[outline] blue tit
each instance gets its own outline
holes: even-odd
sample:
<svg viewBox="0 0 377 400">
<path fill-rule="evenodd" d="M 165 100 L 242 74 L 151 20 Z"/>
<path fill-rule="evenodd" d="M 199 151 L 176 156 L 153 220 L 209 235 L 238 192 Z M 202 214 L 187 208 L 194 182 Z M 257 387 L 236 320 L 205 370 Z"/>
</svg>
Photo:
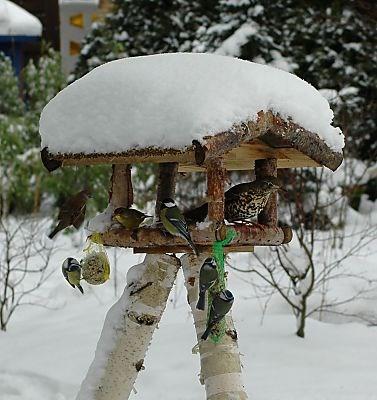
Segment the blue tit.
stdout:
<svg viewBox="0 0 377 400">
<path fill-rule="evenodd" d="M 213 257 L 210 257 L 205 260 L 200 270 L 199 279 L 199 298 L 196 307 L 197 309 L 204 310 L 205 308 L 205 297 L 206 291 L 212 287 L 216 283 L 218 276 L 217 268 L 216 263 Z"/>
<path fill-rule="evenodd" d="M 201 337 L 202 340 L 206 340 L 214 327 L 217 323 L 221 321 L 230 310 L 232 306 L 234 299 L 232 293 L 228 290 L 223 290 L 215 295 L 212 302 L 206 330 Z"/>
<path fill-rule="evenodd" d="M 67 281 L 73 288 L 77 287 L 80 291 L 83 295 L 84 293 L 83 289 L 80 284 L 81 276 L 81 266 L 79 262 L 75 259 L 71 257 L 69 257 L 63 262 L 62 267 L 62 271 L 63 275 Z"/>
<path fill-rule="evenodd" d="M 120 223 L 121 225 L 127 229 L 134 229 L 138 228 L 143 221 L 147 218 L 152 217 L 134 209 L 122 207 L 118 207 L 113 214 L 113 219 Z"/>
<path fill-rule="evenodd" d="M 163 200 L 161 205 L 160 218 L 162 223 L 164 227 L 170 234 L 184 238 L 188 243 L 193 250 L 196 256 L 199 254 L 197 249 L 191 238 L 186 222 L 181 212 L 175 203 L 173 199 L 169 198 Z"/>
</svg>

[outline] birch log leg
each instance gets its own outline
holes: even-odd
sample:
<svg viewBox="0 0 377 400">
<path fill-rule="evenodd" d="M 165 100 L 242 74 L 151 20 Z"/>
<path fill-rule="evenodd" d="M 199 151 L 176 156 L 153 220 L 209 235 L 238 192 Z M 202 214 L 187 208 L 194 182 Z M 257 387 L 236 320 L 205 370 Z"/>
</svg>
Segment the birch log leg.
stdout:
<svg viewBox="0 0 377 400">
<path fill-rule="evenodd" d="M 237 336 L 231 315 L 226 316 L 227 328 L 227 332 L 218 344 L 214 344 L 209 338 L 205 341 L 200 341 L 200 338 L 206 327 L 206 319 L 207 315 L 206 311 L 197 310 L 196 305 L 198 297 L 198 285 L 200 268 L 203 262 L 209 255 L 201 255 L 198 259 L 192 255 L 185 254 L 181 259 L 188 297 L 188 301 L 192 311 L 197 337 L 200 344 L 199 349 L 201 360 L 201 383 L 205 385 L 207 400 L 244 400 L 248 398 L 242 380 L 240 356 L 237 341 Z"/>
<path fill-rule="evenodd" d="M 128 399 L 139 371 L 142 367 L 145 355 L 155 329 L 162 316 L 171 289 L 175 281 L 177 272 L 180 266 L 180 261 L 175 257 L 167 255 L 147 255 L 142 263 L 131 268 L 127 275 L 127 286 L 122 296 L 111 308 L 107 314 L 104 325 L 97 347 L 94 359 L 82 384 L 76 400 L 123 400 Z"/>
</svg>

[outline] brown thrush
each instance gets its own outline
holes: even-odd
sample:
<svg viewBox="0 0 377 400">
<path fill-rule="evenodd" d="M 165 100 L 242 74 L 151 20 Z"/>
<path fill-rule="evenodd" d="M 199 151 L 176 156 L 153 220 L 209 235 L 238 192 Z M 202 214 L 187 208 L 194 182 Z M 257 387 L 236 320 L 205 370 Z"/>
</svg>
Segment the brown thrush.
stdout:
<svg viewBox="0 0 377 400">
<path fill-rule="evenodd" d="M 254 218 L 263 210 L 269 198 L 270 194 L 279 189 L 279 186 L 276 178 L 271 177 L 267 179 L 257 180 L 250 182 L 239 184 L 234 186 L 225 192 L 225 219 L 229 222 Z M 198 207 L 184 213 L 184 216 L 188 222 L 199 222 L 204 221 L 208 213 L 208 202 Z"/>
</svg>

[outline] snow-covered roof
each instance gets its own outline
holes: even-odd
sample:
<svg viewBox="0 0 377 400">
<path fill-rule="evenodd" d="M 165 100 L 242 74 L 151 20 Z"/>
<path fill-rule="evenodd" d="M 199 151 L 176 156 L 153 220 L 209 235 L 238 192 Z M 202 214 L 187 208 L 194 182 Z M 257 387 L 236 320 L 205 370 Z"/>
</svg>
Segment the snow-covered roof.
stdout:
<svg viewBox="0 0 377 400">
<path fill-rule="evenodd" d="M 47 147 L 50 154 L 96 154 L 121 153 L 133 149 L 153 148 L 164 149 L 184 149 L 191 145 L 193 140 L 201 142 L 207 137 L 231 130 L 234 125 L 257 120 L 259 111 L 270 111 L 287 121 L 291 121 L 306 130 L 315 134 L 324 141 L 329 151 L 340 153 L 344 145 L 344 138 L 340 129 L 332 126 L 333 114 L 326 99 L 312 86 L 294 75 L 278 69 L 234 58 L 210 54 L 186 53 L 173 53 L 122 59 L 110 62 L 98 67 L 63 90 L 47 104 L 42 113 L 40 121 L 40 132 L 42 140 L 42 148 Z"/>
<path fill-rule="evenodd" d="M 0 0 L 0 35 L 11 36 L 41 36 L 42 32 L 42 25 L 38 18 L 33 15 L 16 4 L 8 0 Z"/>
</svg>

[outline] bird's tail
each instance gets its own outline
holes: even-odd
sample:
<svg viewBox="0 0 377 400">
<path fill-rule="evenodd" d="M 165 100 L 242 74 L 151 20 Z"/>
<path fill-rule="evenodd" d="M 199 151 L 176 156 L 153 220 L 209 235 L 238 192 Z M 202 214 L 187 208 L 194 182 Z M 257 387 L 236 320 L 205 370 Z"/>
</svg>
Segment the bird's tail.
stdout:
<svg viewBox="0 0 377 400">
<path fill-rule="evenodd" d="M 205 291 L 200 291 L 199 296 L 198 302 L 197 303 L 196 308 L 200 310 L 204 310 L 205 308 Z"/>
<path fill-rule="evenodd" d="M 212 325 L 208 325 L 206 329 L 202 335 L 201 338 L 202 340 L 206 340 L 211 332 L 212 328 Z"/>
<path fill-rule="evenodd" d="M 51 239 L 53 239 L 54 236 L 61 230 L 59 225 L 47 236 Z"/>
<path fill-rule="evenodd" d="M 76 285 L 78 289 L 79 289 L 82 294 L 84 294 L 84 291 L 81 285 L 79 284 Z"/>
<path fill-rule="evenodd" d="M 187 238 L 188 243 L 194 252 L 194 253 L 197 257 L 199 256 L 199 252 L 197 248 L 193 242 L 190 236 L 188 237 Z"/>
</svg>

